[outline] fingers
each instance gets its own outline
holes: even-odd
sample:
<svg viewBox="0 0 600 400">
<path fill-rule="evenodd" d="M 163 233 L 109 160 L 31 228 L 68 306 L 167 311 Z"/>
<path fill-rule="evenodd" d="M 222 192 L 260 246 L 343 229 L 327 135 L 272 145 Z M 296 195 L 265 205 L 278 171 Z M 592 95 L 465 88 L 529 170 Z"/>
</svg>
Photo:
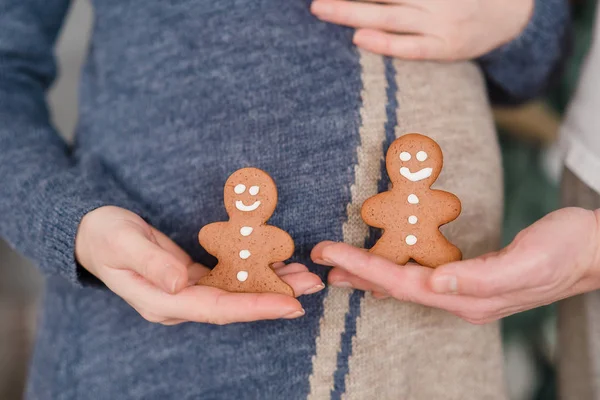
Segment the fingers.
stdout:
<svg viewBox="0 0 600 400">
<path fill-rule="evenodd" d="M 319 277 L 316 275 L 307 271 L 303 272 L 299 272 L 287 274 L 283 276 L 280 276 L 282 280 L 291 286 L 297 296 L 304 295 L 312 294 L 324 289 L 325 286 Z"/>
<path fill-rule="evenodd" d="M 276 267 L 275 265 L 273 266 L 275 271 L 279 277 L 281 277 L 291 273 L 305 272 L 309 270 L 308 269 L 307 267 L 301 264 L 297 263 L 293 263 L 286 265 L 282 263 L 283 265 Z"/>
<path fill-rule="evenodd" d="M 398 33 L 422 33 L 429 23 L 425 13 L 421 10 L 417 8 L 398 5 L 390 6 L 351 1 L 335 0 L 315 0 L 311 5 L 311 12 L 318 18 L 324 21 L 341 25 L 357 28 L 366 28 L 382 30 Z"/>
<path fill-rule="evenodd" d="M 150 227 L 153 236 L 157 244 L 178 259 L 182 264 L 187 265 L 192 264 L 192 259 L 185 251 L 166 235 L 153 227 Z"/>
<path fill-rule="evenodd" d="M 437 37 L 433 36 L 411 35 L 398 35 L 370 29 L 360 29 L 356 31 L 353 40 L 354 44 L 368 51 L 378 54 L 410 60 L 451 60 L 453 56 L 446 51 L 444 42 Z"/>
<path fill-rule="evenodd" d="M 118 244 L 119 250 L 119 264 L 117 268 L 132 270 L 140 275 L 159 288 L 169 293 L 175 293 L 187 286 L 188 280 L 188 276 L 187 265 L 179 260 L 180 259 L 151 241 L 147 237 L 134 230 L 123 233 Z"/>
<path fill-rule="evenodd" d="M 275 294 L 228 293 L 217 289 L 197 286 L 184 289 L 190 293 L 183 293 L 184 297 L 189 296 L 189 307 L 178 308 L 174 310 L 176 317 L 198 322 L 206 322 L 220 325 L 237 322 L 247 322 L 260 320 L 285 319 L 291 319 L 300 317 L 305 313 L 298 301 L 288 296 Z M 198 304 L 204 305 L 198 310 Z"/>
<path fill-rule="evenodd" d="M 478 258 L 456 262 L 437 268 L 430 278 L 430 286 L 434 292 L 439 293 L 458 294 L 479 297 L 492 297 L 529 288 L 536 281 L 535 261 L 530 258 L 514 257 L 509 253 L 505 252 L 487 254 Z M 533 271 L 534 276 L 530 275 Z"/>
<path fill-rule="evenodd" d="M 210 323 L 219 325 L 237 322 L 247 322 L 261 320 L 267 320 L 283 318 L 290 319 L 304 315 L 304 311 L 297 300 L 289 296 L 274 294 L 261 294 L 229 293 L 216 288 L 205 286 L 192 286 L 184 289 L 176 295 L 171 295 L 161 292 L 150 286 L 138 285 L 135 295 L 149 303 L 144 305 L 143 309 L 152 309 L 154 314 L 163 315 L 170 318 L 188 321 Z"/>
<path fill-rule="evenodd" d="M 400 5 L 400 4 L 405 6 L 423 10 L 427 8 L 422 6 L 422 1 L 416 0 L 363 0 L 361 1 L 376 3 L 380 3 L 391 4 Z"/>
<path fill-rule="evenodd" d="M 432 272 L 431 269 L 415 265 L 399 266 L 381 257 L 372 254 L 364 250 L 342 243 L 322 242 L 313 249 L 311 257 L 315 263 L 338 267 L 355 276 L 369 282 L 387 293 L 398 299 L 430 305 L 436 301 L 436 295 L 428 288 L 428 280 Z"/>
<path fill-rule="evenodd" d="M 358 277 L 342 269 L 338 268 L 333 268 L 328 275 L 328 281 L 332 286 L 341 287 L 349 287 L 365 291 L 374 291 L 383 293 L 385 291 L 375 284 L 367 280 Z"/>
<path fill-rule="evenodd" d="M 176 243 L 163 233 L 151 227 L 152 233 L 158 245 L 170 253 L 182 263 L 187 266 L 188 285 L 194 285 L 204 276 L 211 270 L 200 264 L 194 263 L 190 256 L 179 246 Z"/>
<path fill-rule="evenodd" d="M 193 264 L 188 265 L 187 269 L 188 279 L 188 286 L 197 284 L 200 279 L 204 276 L 210 272 L 210 269 L 200 264 L 196 263 L 191 263 Z"/>
<path fill-rule="evenodd" d="M 366 280 L 362 279 L 343 270 L 338 268 L 333 268 L 328 276 L 328 281 L 332 286 L 341 287 L 349 287 L 369 292 L 372 292 L 373 296 L 378 299 L 384 299 L 390 297 L 383 289 L 372 283 Z"/>
</svg>

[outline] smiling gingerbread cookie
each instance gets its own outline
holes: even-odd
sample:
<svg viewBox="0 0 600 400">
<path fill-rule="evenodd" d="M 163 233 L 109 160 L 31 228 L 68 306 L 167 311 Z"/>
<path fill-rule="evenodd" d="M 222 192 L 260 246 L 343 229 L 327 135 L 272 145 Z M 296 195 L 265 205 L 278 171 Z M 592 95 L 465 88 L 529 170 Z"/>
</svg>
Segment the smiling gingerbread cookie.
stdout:
<svg viewBox="0 0 600 400">
<path fill-rule="evenodd" d="M 262 170 L 254 168 L 243 168 L 233 173 L 226 182 L 224 189 L 224 201 L 226 210 L 229 216 L 229 221 L 212 223 L 203 227 L 199 234 L 199 242 L 207 251 L 218 259 L 218 264 L 209 274 L 200 279 L 199 284 L 216 287 L 231 292 L 263 293 L 268 292 L 294 295 L 293 289 L 279 278 L 271 267 L 274 263 L 286 260 L 291 257 L 294 251 L 294 241 L 284 230 L 265 224 L 273 213 L 277 203 L 277 189 L 271 177 Z"/>
<path fill-rule="evenodd" d="M 364 221 L 370 226 L 383 229 L 382 235 L 370 252 L 384 257 L 400 265 L 404 265 L 411 259 L 422 265 L 434 268 L 443 264 L 462 259 L 461 251 L 444 237 L 438 227 L 457 219 L 461 211 L 461 204 L 459 199 L 451 193 L 430 188 L 440 174 L 443 164 L 443 157 L 441 148 L 433 139 L 420 134 L 412 133 L 401 136 L 392 143 L 386 155 L 386 168 L 392 184 L 390 190 L 367 199 L 362 206 L 361 215 Z"/>
</svg>

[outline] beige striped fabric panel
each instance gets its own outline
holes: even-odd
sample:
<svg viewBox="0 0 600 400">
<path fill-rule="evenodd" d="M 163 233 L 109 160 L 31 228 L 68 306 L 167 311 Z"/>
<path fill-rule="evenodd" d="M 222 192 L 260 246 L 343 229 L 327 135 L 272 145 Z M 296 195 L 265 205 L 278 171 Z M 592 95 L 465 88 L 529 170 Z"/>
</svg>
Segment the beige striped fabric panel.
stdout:
<svg viewBox="0 0 600 400">
<path fill-rule="evenodd" d="M 413 304 L 390 300 L 378 301 L 368 294 L 362 300 L 356 335 L 353 339 L 344 399 L 349 400 L 377 399 L 427 400 L 506 399 L 503 371 L 503 358 L 498 324 L 473 326 L 445 312 Z M 442 230 L 459 247 L 468 258 L 499 248 L 503 199 L 500 152 L 482 77 L 477 67 L 470 63 L 443 64 L 400 61 L 395 63 L 398 101 L 396 136 L 411 132 L 419 132 L 433 137 L 444 150 L 444 169 L 435 187 L 453 192 L 462 200 L 463 210 L 459 219 Z"/>
<path fill-rule="evenodd" d="M 362 97 L 360 137 L 361 143 L 357 150 L 357 163 L 354 167 L 355 181 L 351 188 L 351 201 L 347 206 L 347 221 L 343 227 L 344 242 L 360 247 L 364 246 L 369 230 L 360 217 L 360 209 L 364 201 L 377 193 L 378 182 L 381 177 L 382 145 L 385 138 L 386 106 L 387 102 L 385 68 L 382 57 L 360 50 L 361 75 L 363 84 Z M 316 342 L 316 351 L 313 357 L 313 370 L 309 380 L 310 392 L 308 399 L 313 400 L 329 399 L 334 383 L 334 374 L 337 368 L 337 358 L 345 325 L 345 317 L 349 309 L 349 298 L 351 290 L 329 287 L 324 303 L 324 312 L 320 321 L 319 332 Z"/>
</svg>

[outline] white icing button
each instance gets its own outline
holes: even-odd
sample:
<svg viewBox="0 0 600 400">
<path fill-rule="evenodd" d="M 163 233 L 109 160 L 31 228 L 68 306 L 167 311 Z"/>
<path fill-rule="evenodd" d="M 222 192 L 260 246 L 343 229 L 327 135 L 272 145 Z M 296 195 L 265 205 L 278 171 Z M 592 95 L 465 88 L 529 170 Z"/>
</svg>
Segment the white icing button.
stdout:
<svg viewBox="0 0 600 400">
<path fill-rule="evenodd" d="M 419 151 L 416 155 L 417 160 L 422 162 L 426 160 L 428 156 L 426 152 L 424 151 Z"/>
<path fill-rule="evenodd" d="M 400 156 L 401 161 L 408 161 L 412 158 L 411 157 L 410 153 L 406 152 L 402 152 L 401 151 Z"/>
<path fill-rule="evenodd" d="M 416 224 L 418 220 L 418 218 L 416 216 L 412 215 L 408 217 L 408 222 L 411 224 Z"/>
<path fill-rule="evenodd" d="M 239 254 L 240 258 L 242 259 L 246 259 L 250 257 L 251 253 L 247 250 L 241 250 Z"/>
<path fill-rule="evenodd" d="M 235 186 L 234 191 L 237 194 L 241 194 L 245 192 L 246 188 L 246 186 L 242 184 L 239 184 Z"/>
<path fill-rule="evenodd" d="M 238 281 L 243 282 L 247 280 L 248 276 L 248 272 L 246 271 L 240 271 L 237 273 L 237 277 Z"/>
<path fill-rule="evenodd" d="M 253 229 L 254 228 L 250 227 L 245 226 L 240 229 L 240 234 L 243 236 L 248 236 L 252 233 Z"/>
<path fill-rule="evenodd" d="M 249 193 L 254 196 L 258 194 L 259 192 L 259 186 L 252 186 L 251 188 L 250 186 Z"/>
<path fill-rule="evenodd" d="M 410 194 L 408 197 L 408 202 L 411 204 L 418 204 L 419 202 L 419 200 L 417 196 L 413 194 Z"/>
<path fill-rule="evenodd" d="M 417 240 L 416 236 L 412 235 L 408 235 L 405 240 L 408 245 L 412 245 L 416 244 Z"/>
</svg>

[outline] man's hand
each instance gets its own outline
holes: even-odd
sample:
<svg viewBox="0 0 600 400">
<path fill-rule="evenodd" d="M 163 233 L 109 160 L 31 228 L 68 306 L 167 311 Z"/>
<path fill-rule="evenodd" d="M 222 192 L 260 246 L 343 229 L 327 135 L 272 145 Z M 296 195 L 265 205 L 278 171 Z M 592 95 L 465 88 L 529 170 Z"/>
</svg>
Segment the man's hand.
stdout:
<svg viewBox="0 0 600 400">
<path fill-rule="evenodd" d="M 316 263 L 335 267 L 329 274 L 329 284 L 375 292 L 376 298 L 390 296 L 402 301 L 409 301 L 447 310 L 471 323 L 487 323 L 515 313 L 551 303 L 574 295 L 600 288 L 600 210 L 594 212 L 576 208 L 564 208 L 548 215 L 521 232 L 508 247 L 496 253 L 487 254 L 478 258 L 451 263 L 440 267 L 435 270 L 413 264 L 399 266 L 385 259 L 342 243 L 322 242 L 314 248 L 311 256 Z"/>
<path fill-rule="evenodd" d="M 406 59 L 432 60 L 445 61 L 471 59 L 476 58 L 516 38 L 525 28 L 532 15 L 535 0 L 367 0 L 363 1 L 345 0 L 314 0 L 311 6 L 311 12 L 324 21 L 357 28 L 354 38 L 354 43 L 363 49 L 376 53 Z"/>
<path fill-rule="evenodd" d="M 251 294 L 229 293 L 216 288 L 194 285 L 209 269 L 195 262 L 176 244 L 165 235 L 149 225 L 136 214 L 117 207 L 105 206 L 88 213 L 81 221 L 76 238 L 76 257 L 80 264 L 139 312 L 141 316 L 149 321 L 169 325 L 190 321 L 220 324 L 282 318 L 296 318 L 305 314 L 297 299 L 277 294 Z M 311 273 L 302 264 L 276 265 L 276 273 L 299 294 L 315 293 L 324 287 L 319 277 Z"/>
</svg>

